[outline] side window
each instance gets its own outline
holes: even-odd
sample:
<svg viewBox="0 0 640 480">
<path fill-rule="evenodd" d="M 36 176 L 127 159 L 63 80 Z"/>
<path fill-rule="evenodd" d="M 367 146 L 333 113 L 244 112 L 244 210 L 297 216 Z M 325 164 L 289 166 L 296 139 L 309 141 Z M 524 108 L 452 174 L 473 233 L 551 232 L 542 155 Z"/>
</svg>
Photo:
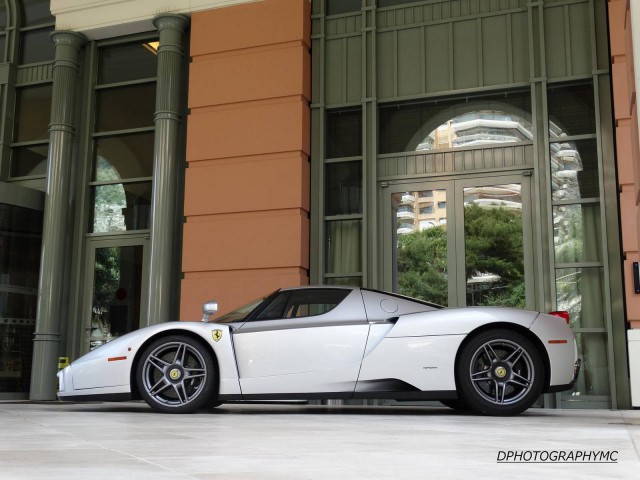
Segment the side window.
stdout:
<svg viewBox="0 0 640 480">
<path fill-rule="evenodd" d="M 273 300 L 255 319 L 255 321 L 289 318 L 297 318 L 321 315 L 332 310 L 352 291 L 348 289 L 304 289 L 297 291 L 287 291 L 279 293 Z"/>
<path fill-rule="evenodd" d="M 296 318 L 320 315 L 324 314 L 334 309 L 350 292 L 350 290 L 332 289 L 311 289 L 293 292 L 287 306 L 285 318 Z"/>
<path fill-rule="evenodd" d="M 257 316 L 256 321 L 263 320 L 269 320 L 283 318 L 285 309 L 290 296 L 292 292 L 286 291 L 278 294 L 274 300 Z"/>
</svg>

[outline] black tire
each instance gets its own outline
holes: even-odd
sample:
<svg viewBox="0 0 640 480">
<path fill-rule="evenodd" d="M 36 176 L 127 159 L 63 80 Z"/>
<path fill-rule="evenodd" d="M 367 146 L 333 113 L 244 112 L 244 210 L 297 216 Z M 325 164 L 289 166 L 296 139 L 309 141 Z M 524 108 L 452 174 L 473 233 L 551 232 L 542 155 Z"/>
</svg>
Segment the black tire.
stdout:
<svg viewBox="0 0 640 480">
<path fill-rule="evenodd" d="M 456 376 L 459 395 L 470 409 L 481 414 L 499 416 L 506 416 L 518 414 L 529 408 L 541 394 L 545 381 L 544 363 L 540 353 L 533 343 L 520 333 L 511 330 L 497 329 L 482 332 L 474 336 L 463 347 L 456 366 Z"/>
<path fill-rule="evenodd" d="M 190 413 L 214 403 L 218 382 L 217 373 L 212 353 L 198 341 L 186 335 L 172 335 L 160 338 L 150 344 L 143 352 L 138 363 L 136 371 L 136 378 L 138 389 L 142 397 L 154 410 L 164 413 Z"/>
</svg>

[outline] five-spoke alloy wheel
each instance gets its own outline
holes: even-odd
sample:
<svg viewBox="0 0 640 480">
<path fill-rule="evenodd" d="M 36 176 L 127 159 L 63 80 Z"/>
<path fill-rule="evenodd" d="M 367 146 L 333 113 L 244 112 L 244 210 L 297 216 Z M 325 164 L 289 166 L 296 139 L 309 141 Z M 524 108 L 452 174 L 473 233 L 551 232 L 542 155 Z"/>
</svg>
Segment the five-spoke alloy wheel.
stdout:
<svg viewBox="0 0 640 480">
<path fill-rule="evenodd" d="M 489 330 L 472 337 L 470 341 L 464 345 L 456 367 L 456 375 L 459 393 L 470 408 L 476 412 L 492 415 L 513 415 L 524 411 L 533 404 L 542 391 L 544 383 L 544 366 L 540 354 L 535 346 L 522 334 L 509 330 Z"/>
<path fill-rule="evenodd" d="M 211 353 L 199 342 L 187 336 L 179 335 L 174 335 L 160 338 L 149 345 L 142 354 L 138 363 L 136 380 L 141 396 L 151 407 L 158 411 L 168 413 L 187 413 L 192 412 L 213 402 L 217 380 L 216 369 Z"/>
</svg>

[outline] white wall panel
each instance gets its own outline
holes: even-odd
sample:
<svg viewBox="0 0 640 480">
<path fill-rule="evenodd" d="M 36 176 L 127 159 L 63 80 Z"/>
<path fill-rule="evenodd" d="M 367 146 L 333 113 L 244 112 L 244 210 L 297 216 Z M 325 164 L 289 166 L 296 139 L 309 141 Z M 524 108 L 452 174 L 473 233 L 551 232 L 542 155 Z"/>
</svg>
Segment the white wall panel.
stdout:
<svg viewBox="0 0 640 480">
<path fill-rule="evenodd" d="M 188 14 L 194 12 L 262 0 L 51 0 L 51 12 L 56 18 L 56 29 L 81 32 L 91 39 L 98 39 L 146 31 L 154 29 L 152 21 L 155 16 L 162 13 L 175 13 Z"/>
</svg>

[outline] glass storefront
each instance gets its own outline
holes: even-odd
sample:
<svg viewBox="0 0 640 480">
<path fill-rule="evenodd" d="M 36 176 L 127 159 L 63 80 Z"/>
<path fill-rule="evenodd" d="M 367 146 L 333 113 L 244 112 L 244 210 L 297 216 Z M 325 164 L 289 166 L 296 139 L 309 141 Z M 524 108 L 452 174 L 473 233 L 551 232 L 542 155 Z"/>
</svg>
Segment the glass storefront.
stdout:
<svg viewBox="0 0 640 480">
<path fill-rule="evenodd" d="M 505 2 L 408 1 L 380 0 L 373 2 L 312 1 L 314 15 L 324 21 L 313 23 L 313 66 L 317 66 L 312 83 L 312 158 L 318 166 L 311 175 L 318 211 L 312 212 L 312 228 L 321 234 L 312 238 L 312 283 L 346 283 L 393 290 L 447 306 L 500 305 L 544 311 L 568 310 L 583 364 L 580 378 L 571 392 L 546 396 L 544 405 L 573 408 L 622 406 L 629 402 L 626 362 L 617 352 L 625 350 L 615 176 L 607 173 L 615 169 L 611 112 L 609 60 L 606 56 L 606 19 L 592 1 L 578 0 L 571 2 L 513 0 Z"/>
<path fill-rule="evenodd" d="M 18 206 L 0 203 L 0 398 L 8 394 L 25 394 L 29 392 L 36 314 L 42 231 L 42 212 Z"/>
</svg>

